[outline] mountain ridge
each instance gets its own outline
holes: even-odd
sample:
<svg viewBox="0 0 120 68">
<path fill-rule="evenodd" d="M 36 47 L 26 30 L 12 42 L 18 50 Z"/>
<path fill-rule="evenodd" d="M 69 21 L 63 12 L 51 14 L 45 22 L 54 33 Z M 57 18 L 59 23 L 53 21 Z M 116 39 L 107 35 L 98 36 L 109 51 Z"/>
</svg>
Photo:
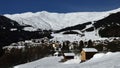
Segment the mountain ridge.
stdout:
<svg viewBox="0 0 120 68">
<path fill-rule="evenodd" d="M 33 28 L 38 29 L 39 29 L 39 28 L 44 30 L 45 29 L 50 30 L 50 29 L 54 30 L 58 30 L 63 28 L 73 26 L 79 24 L 81 24 L 87 22 L 96 21 L 104 18 L 108 16 L 112 13 L 115 13 L 120 11 L 120 8 L 117 9 L 109 11 L 101 12 L 78 12 L 72 13 L 74 12 L 70 13 L 53 13 L 52 11 L 52 13 L 45 11 L 38 12 L 34 13 L 30 12 L 18 14 L 14 14 L 10 15 L 11 14 L 7 14 L 3 15 L 11 19 L 16 21 L 20 24 L 23 25 L 25 24 L 33 26 Z"/>
</svg>

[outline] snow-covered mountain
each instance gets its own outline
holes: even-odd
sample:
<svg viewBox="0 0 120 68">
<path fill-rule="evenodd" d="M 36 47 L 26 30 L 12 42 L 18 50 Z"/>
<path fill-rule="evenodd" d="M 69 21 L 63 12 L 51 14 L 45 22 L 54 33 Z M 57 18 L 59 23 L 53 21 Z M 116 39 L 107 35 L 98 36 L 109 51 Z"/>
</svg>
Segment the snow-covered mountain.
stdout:
<svg viewBox="0 0 120 68">
<path fill-rule="evenodd" d="M 29 25 L 33 27 L 27 27 L 23 30 L 34 31 L 38 29 L 47 30 L 52 30 L 56 32 L 56 34 L 52 34 L 53 37 L 55 37 L 51 40 L 56 40 L 61 41 L 68 40 L 73 41 L 78 40 L 88 40 L 90 39 L 95 40 L 104 39 L 100 37 L 120 37 L 120 30 L 119 32 L 120 26 L 120 20 L 119 22 L 120 16 L 120 8 L 117 9 L 109 11 L 99 12 L 82 12 L 66 13 L 51 13 L 46 11 L 38 12 L 35 13 L 29 12 L 18 14 L 7 14 L 3 15 L 11 19 L 16 21 L 21 25 Z M 62 35 L 70 32 L 77 33 L 78 31 L 78 34 L 72 35 L 70 34 L 66 35 Z"/>
<path fill-rule="evenodd" d="M 120 11 L 120 7 L 119 9 L 109 11 L 101 12 L 82 12 L 66 13 L 51 13 L 46 11 L 38 12 L 35 13 L 29 12 L 18 14 L 5 14 L 4 16 L 8 17 L 9 18 L 18 22 L 19 24 L 24 25 L 24 24 L 31 25 L 34 27 L 32 28 L 39 29 L 37 28 L 44 29 L 50 30 L 48 29 L 58 30 L 66 27 L 73 26 L 79 24 L 81 24 L 87 22 L 96 21 L 104 18 L 108 16 L 112 13 L 115 13 Z"/>
</svg>

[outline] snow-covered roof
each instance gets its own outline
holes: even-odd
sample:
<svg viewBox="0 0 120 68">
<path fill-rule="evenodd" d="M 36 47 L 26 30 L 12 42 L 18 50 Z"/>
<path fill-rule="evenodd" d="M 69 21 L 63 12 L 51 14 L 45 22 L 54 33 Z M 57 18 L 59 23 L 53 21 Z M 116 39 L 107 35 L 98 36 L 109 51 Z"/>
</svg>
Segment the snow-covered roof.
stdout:
<svg viewBox="0 0 120 68">
<path fill-rule="evenodd" d="M 26 47 L 24 46 L 6 46 L 2 48 L 4 49 L 11 50 L 13 48 L 21 49 Z"/>
<path fill-rule="evenodd" d="M 58 55 L 59 53 L 60 52 L 55 52 L 54 55 Z"/>
<path fill-rule="evenodd" d="M 94 48 L 84 48 L 82 49 L 86 52 L 98 52 L 98 50 Z"/>
<path fill-rule="evenodd" d="M 75 54 L 73 53 L 64 53 L 65 56 L 75 56 Z"/>
<path fill-rule="evenodd" d="M 32 40 L 25 40 L 26 43 L 32 43 Z"/>
</svg>

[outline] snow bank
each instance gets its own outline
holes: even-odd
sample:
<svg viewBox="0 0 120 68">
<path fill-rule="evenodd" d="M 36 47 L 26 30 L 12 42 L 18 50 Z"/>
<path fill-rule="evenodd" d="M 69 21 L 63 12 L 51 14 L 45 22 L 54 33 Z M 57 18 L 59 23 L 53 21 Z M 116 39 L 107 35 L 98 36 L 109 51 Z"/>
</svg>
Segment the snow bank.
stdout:
<svg viewBox="0 0 120 68">
<path fill-rule="evenodd" d="M 50 68 L 54 66 L 55 65 L 56 66 L 61 63 L 58 62 L 62 59 L 60 58 L 64 58 L 62 57 L 58 57 L 54 56 L 56 57 L 46 57 L 42 59 L 28 63 L 19 65 L 14 67 L 15 68 L 47 68 L 45 67 Z"/>
<path fill-rule="evenodd" d="M 62 64 L 79 64 L 81 61 L 79 56 L 75 56 L 74 59 L 68 60 Z"/>
<path fill-rule="evenodd" d="M 80 60 L 78 59 L 73 59 L 69 60 L 63 63 L 64 64 L 79 64 L 80 62 Z"/>
<path fill-rule="evenodd" d="M 104 53 L 100 53 L 95 55 L 95 54 L 93 58 L 85 62 L 85 63 L 81 64 L 81 66 L 83 66 L 83 68 L 89 68 L 89 67 L 87 67 L 87 66 L 90 66 L 90 68 L 114 68 L 115 66 L 119 66 L 120 64 L 119 58 L 120 58 L 120 52 L 116 52 L 116 53 L 109 52 L 105 54 Z M 85 66 L 86 65 L 86 66 Z"/>
<path fill-rule="evenodd" d="M 120 68 L 120 59 L 119 61 L 120 57 L 120 52 L 114 52 L 116 53 L 109 52 L 105 54 L 103 53 L 99 53 L 95 55 L 94 56 L 93 58 L 88 61 L 87 61 L 83 63 L 79 63 L 78 59 L 72 59 L 67 61 L 63 63 L 59 63 L 59 61 L 64 57 L 46 57 L 42 59 L 32 62 L 16 66 L 13 68 Z"/>
</svg>

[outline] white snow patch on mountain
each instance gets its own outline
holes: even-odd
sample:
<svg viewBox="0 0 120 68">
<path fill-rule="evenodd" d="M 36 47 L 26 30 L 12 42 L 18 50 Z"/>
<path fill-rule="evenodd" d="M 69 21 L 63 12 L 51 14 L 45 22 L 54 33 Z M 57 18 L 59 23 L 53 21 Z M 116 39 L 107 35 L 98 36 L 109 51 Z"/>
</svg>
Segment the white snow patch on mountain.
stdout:
<svg viewBox="0 0 120 68">
<path fill-rule="evenodd" d="M 38 29 L 31 27 L 25 27 L 24 30 L 27 31 L 36 31 Z"/>
<path fill-rule="evenodd" d="M 82 40 L 86 41 L 91 40 L 104 40 L 108 38 L 102 38 L 99 36 L 97 31 L 99 30 L 95 30 L 95 31 L 88 32 L 84 32 L 84 36 L 82 36 L 78 34 L 62 34 L 62 32 L 60 33 L 52 34 L 52 35 L 54 38 L 50 40 L 59 41 L 63 42 L 61 41 L 67 41 L 68 40 L 72 42 L 74 41 L 78 41 Z"/>
<path fill-rule="evenodd" d="M 67 41 L 68 40 L 72 42 L 73 41 L 77 41 L 81 39 L 82 38 L 78 35 L 69 34 L 65 35 L 64 35 L 60 33 L 61 34 L 57 33 L 59 34 L 53 34 L 51 35 L 55 37 L 54 38 L 50 40 L 58 41 L 62 41 L 60 42 L 65 41 Z"/>
</svg>

